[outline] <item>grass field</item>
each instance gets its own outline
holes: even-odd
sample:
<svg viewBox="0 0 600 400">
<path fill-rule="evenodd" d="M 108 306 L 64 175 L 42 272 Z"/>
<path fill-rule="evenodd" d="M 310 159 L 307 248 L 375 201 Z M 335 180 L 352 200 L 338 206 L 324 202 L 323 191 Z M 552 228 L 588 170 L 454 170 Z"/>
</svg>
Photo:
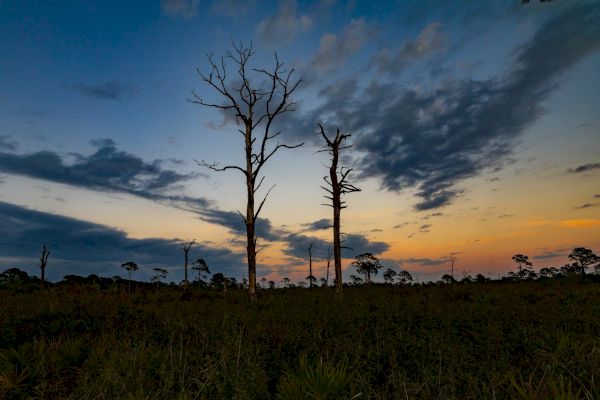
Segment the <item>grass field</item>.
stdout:
<svg viewBox="0 0 600 400">
<path fill-rule="evenodd" d="M 542 282 L 486 283 L 399 287 L 377 285 L 348 288 L 341 300 L 335 298 L 332 288 L 263 290 L 257 303 L 251 303 L 244 292 L 193 289 L 191 299 L 182 301 L 180 288 L 164 287 L 155 293 L 148 285 L 127 295 L 125 289 L 101 291 L 89 286 L 61 285 L 45 291 L 0 290 L 0 398 L 145 399 L 350 399 L 600 399 L 600 283 L 578 278 Z"/>
</svg>

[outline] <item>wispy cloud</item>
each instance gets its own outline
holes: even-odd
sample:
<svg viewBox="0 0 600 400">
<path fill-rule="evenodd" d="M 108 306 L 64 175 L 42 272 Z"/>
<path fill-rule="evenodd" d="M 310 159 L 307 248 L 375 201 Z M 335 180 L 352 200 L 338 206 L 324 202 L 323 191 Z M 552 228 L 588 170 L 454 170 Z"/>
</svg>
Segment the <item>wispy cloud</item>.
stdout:
<svg viewBox="0 0 600 400">
<path fill-rule="evenodd" d="M 584 164 L 579 166 L 575 168 L 569 169 L 568 172 L 573 173 L 579 173 L 588 172 L 593 170 L 600 169 L 600 163 L 587 163 L 589 164 Z"/>
<path fill-rule="evenodd" d="M 311 67 L 318 72 L 326 72 L 336 68 L 346 63 L 349 58 L 360 50 L 367 42 L 373 33 L 364 19 L 351 20 L 339 35 L 331 33 L 327 33 L 322 36 L 320 40 L 319 48 L 311 63 Z"/>
<path fill-rule="evenodd" d="M 0 149 L 12 151 L 16 150 L 18 146 L 18 143 L 9 135 L 0 135 Z"/>
<path fill-rule="evenodd" d="M 288 43 L 295 39 L 298 34 L 309 31 L 312 27 L 313 23 L 312 19 L 306 14 L 297 14 L 297 5 L 295 0 L 286 0 L 281 3 L 277 13 L 268 17 L 259 23 L 256 29 L 256 34 L 263 42 L 272 44 L 281 43 Z"/>
<path fill-rule="evenodd" d="M 402 71 L 407 65 L 421 60 L 438 51 L 444 47 L 445 40 L 444 36 L 441 32 L 441 24 L 438 22 L 432 22 L 425 27 L 414 40 L 410 40 L 405 43 L 396 49 L 384 49 L 373 56 L 372 61 L 373 65 L 381 72 L 392 74 L 396 74 Z"/>
<path fill-rule="evenodd" d="M 576 209 L 586 209 L 598 206 L 600 203 L 587 203 L 574 207 Z"/>
<path fill-rule="evenodd" d="M 107 81 L 107 82 L 96 84 L 77 83 L 72 86 L 74 89 L 87 96 L 95 99 L 112 100 L 118 100 L 129 99 L 137 93 L 137 88 L 133 85 L 129 83 L 124 83 L 113 81 Z"/>
<path fill-rule="evenodd" d="M 172 18 L 190 19 L 196 16 L 198 11 L 199 4 L 199 0 L 161 0 L 161 11 L 166 15 Z"/>
</svg>

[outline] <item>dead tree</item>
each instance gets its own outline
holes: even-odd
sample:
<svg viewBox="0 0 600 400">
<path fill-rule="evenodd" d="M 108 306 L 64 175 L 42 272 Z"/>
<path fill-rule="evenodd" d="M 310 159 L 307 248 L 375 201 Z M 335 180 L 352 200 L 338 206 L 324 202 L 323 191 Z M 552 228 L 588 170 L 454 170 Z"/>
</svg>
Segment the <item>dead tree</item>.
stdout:
<svg viewBox="0 0 600 400">
<path fill-rule="evenodd" d="M 188 244 L 183 246 L 182 249 L 184 252 L 184 292 L 187 292 L 188 284 L 188 258 L 189 252 L 192 246 L 195 242 L 195 238 Z"/>
<path fill-rule="evenodd" d="M 309 281 L 309 287 L 311 291 L 313 287 L 313 281 L 316 280 L 312 273 L 312 249 L 314 242 L 311 242 L 311 243 L 308 249 L 309 259 L 309 275 L 307 278 Z"/>
<path fill-rule="evenodd" d="M 261 173 L 264 166 L 280 149 L 291 149 L 299 147 L 304 143 L 289 145 L 278 142 L 273 144 L 272 140 L 280 135 L 282 131 L 274 131 L 273 124 L 282 114 L 294 110 L 295 104 L 291 96 L 302 80 L 291 79 L 295 69 L 287 69 L 275 54 L 273 67 L 269 70 L 262 68 L 250 68 L 249 62 L 255 53 L 251 45 L 248 47 L 232 44 L 233 49 L 216 61 L 212 55 L 207 55 L 210 68 L 208 75 L 197 70 L 202 81 L 223 98 L 221 102 L 212 102 L 206 101 L 193 91 L 191 102 L 219 110 L 227 116 L 233 116 L 244 142 L 245 166 L 231 165 L 221 166 L 217 163 L 209 163 L 203 160 L 196 163 L 215 171 L 237 170 L 242 173 L 246 182 L 247 201 L 245 215 L 239 212 L 246 227 L 248 274 L 248 288 L 251 299 L 256 299 L 256 272 L 257 236 L 255 230 L 255 224 L 272 187 L 268 190 L 256 209 L 255 204 L 255 196 L 265 178 Z M 227 74 L 227 62 L 232 63 L 237 71 L 232 80 Z"/>
<path fill-rule="evenodd" d="M 40 260 L 41 280 L 40 284 L 42 289 L 46 288 L 45 287 L 45 270 L 47 263 L 48 258 L 50 253 L 48 248 L 47 248 L 45 244 L 43 246 L 42 252 L 39 258 Z"/>
<path fill-rule="evenodd" d="M 327 254 L 327 258 L 326 277 L 326 287 L 328 287 L 329 278 L 330 272 L 330 267 L 332 256 L 332 250 L 331 246 L 328 246 Z"/>
<path fill-rule="evenodd" d="M 329 195 L 324 197 L 331 200 L 331 204 L 322 204 L 333 208 L 333 250 L 335 271 L 336 295 L 342 295 L 342 289 L 341 249 L 342 248 L 340 236 L 341 236 L 340 225 L 341 210 L 347 207 L 341 199 L 342 195 L 349 193 L 361 191 L 347 181 L 348 176 L 352 169 L 338 166 L 340 150 L 352 147 L 348 145 L 341 144 L 352 135 L 348 134 L 341 134 L 339 129 L 336 130 L 336 135 L 332 140 L 328 137 L 322 125 L 319 123 L 320 133 L 326 143 L 322 151 L 327 151 L 331 156 L 331 164 L 329 168 L 329 177 L 326 176 L 323 178 L 329 187 L 321 186 Z"/>
</svg>

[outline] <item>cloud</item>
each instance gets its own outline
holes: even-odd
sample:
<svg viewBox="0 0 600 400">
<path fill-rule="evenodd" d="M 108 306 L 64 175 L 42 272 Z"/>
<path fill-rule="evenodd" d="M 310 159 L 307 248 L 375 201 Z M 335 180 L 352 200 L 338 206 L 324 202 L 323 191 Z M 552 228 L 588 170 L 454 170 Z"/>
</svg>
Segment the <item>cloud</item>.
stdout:
<svg viewBox="0 0 600 400">
<path fill-rule="evenodd" d="M 245 237 L 246 233 L 246 226 L 240 214 L 234 211 L 224 211 L 211 208 L 207 208 L 199 211 L 200 218 L 207 222 L 220 225 L 226 228 L 232 233 L 236 235 Z M 258 218 L 255 223 L 255 229 L 257 237 L 268 241 L 274 241 L 282 239 L 284 232 L 274 229 L 269 219 L 265 218 Z"/>
<path fill-rule="evenodd" d="M 423 29 L 415 39 L 407 42 L 395 50 L 385 49 L 374 55 L 371 61 L 379 71 L 391 74 L 396 74 L 403 70 L 407 65 L 420 60 L 443 48 L 445 43 L 444 36 L 440 31 L 441 24 L 438 22 L 432 22 Z"/>
<path fill-rule="evenodd" d="M 0 135 L 0 149 L 2 149 L 12 151 L 16 150 L 18 146 L 18 144 L 15 140 L 14 141 L 10 135 Z"/>
<path fill-rule="evenodd" d="M 595 207 L 599 205 L 600 205 L 600 203 L 586 203 L 579 206 L 573 207 L 576 209 L 585 209 Z"/>
<path fill-rule="evenodd" d="M 256 0 L 214 0 L 211 5 L 211 9 L 213 13 L 224 15 L 231 17 L 240 16 L 246 14 L 250 10 L 254 8 L 256 4 Z"/>
<path fill-rule="evenodd" d="M 451 203 L 462 191 L 457 184 L 486 170 L 499 171 L 510 161 L 515 143 L 528 127 L 544 114 L 543 104 L 557 87 L 563 74 L 585 57 L 600 48 L 600 9 L 589 4 L 573 6 L 547 22 L 524 44 L 516 50 L 511 66 L 503 76 L 479 80 L 446 78 L 432 90 L 408 88 L 398 83 L 373 81 L 364 87 L 358 87 L 356 80 L 348 79 L 335 82 L 320 91 L 319 96 L 324 102 L 312 110 L 295 116 L 298 135 L 314 132 L 314 126 L 307 125 L 306 121 L 321 122 L 330 127 L 340 126 L 345 132 L 351 132 L 357 156 L 355 166 L 360 178 L 378 178 L 382 188 L 396 192 L 415 187 L 420 201 L 414 206 L 418 210 L 434 209 Z M 293 129 L 294 125 L 288 123 L 288 128 Z"/>
<path fill-rule="evenodd" d="M 137 156 L 117 149 L 115 143 L 110 139 L 99 139 L 91 142 L 97 148 L 95 152 L 88 156 L 73 154 L 76 162 L 68 163 L 57 153 L 50 151 L 43 151 L 27 154 L 16 154 L 0 152 L 0 172 L 19 175 L 94 190 L 126 193 L 159 202 L 165 203 L 189 210 L 198 210 L 209 206 L 209 202 L 205 199 L 186 196 L 165 194 L 165 191 L 178 188 L 180 184 L 197 176 L 197 173 L 183 174 L 162 167 L 163 161 L 159 160 L 148 162 Z"/>
<path fill-rule="evenodd" d="M 326 33 L 321 37 L 319 48 L 311 63 L 313 69 L 321 73 L 326 72 L 346 63 L 349 58 L 360 50 L 372 35 L 372 31 L 363 18 L 350 21 L 348 25 L 343 30 L 339 36 L 332 33 Z"/>
<path fill-rule="evenodd" d="M 558 249 L 556 250 L 547 250 L 545 251 L 541 254 L 536 255 L 532 258 L 539 260 L 545 260 L 558 258 L 567 256 L 568 253 L 569 252 L 563 249 Z"/>
<path fill-rule="evenodd" d="M 317 230 L 321 230 L 329 228 L 332 226 L 332 220 L 327 218 L 323 218 L 309 223 L 305 223 L 301 225 L 306 228 L 307 231 Z"/>
<path fill-rule="evenodd" d="M 129 99 L 135 95 L 137 91 L 137 88 L 131 84 L 112 81 L 108 81 L 100 84 L 90 84 L 78 83 L 73 85 L 74 89 L 89 97 L 106 100 L 116 100 Z"/>
<path fill-rule="evenodd" d="M 197 15 L 198 8 L 199 4 L 199 0 L 161 0 L 161 9 L 162 13 L 172 18 L 179 18 L 187 20 L 192 18 Z"/>
<path fill-rule="evenodd" d="M 36 273 L 37 257 L 42 244 L 46 244 L 51 251 L 47 269 L 50 279 L 58 279 L 67 274 L 89 275 L 93 273 L 108 276 L 123 274 L 119 267 L 124 261 L 135 261 L 142 269 L 134 275 L 134 279 L 149 279 L 152 273 L 151 267 L 163 266 L 173 270 L 168 279 L 179 281 L 182 277 L 181 267 L 182 253 L 180 240 L 159 238 L 137 239 L 128 237 L 125 232 L 109 227 L 63 216 L 38 211 L 0 201 L 0 235 L 3 239 L 0 243 L 0 261 L 6 267 L 26 268 L 30 273 Z M 225 248 L 211 247 L 201 243 L 193 246 L 191 256 L 205 258 L 213 272 L 221 272 L 240 277 L 245 268 L 244 255 Z M 13 262 L 9 265 L 7 259 L 18 259 L 17 265 Z"/>
<path fill-rule="evenodd" d="M 398 260 L 401 265 L 408 264 L 410 264 L 422 266 L 436 266 L 446 264 L 449 260 L 446 258 L 433 259 L 429 258 L 404 258 L 406 259 L 402 259 Z"/>
<path fill-rule="evenodd" d="M 588 172 L 596 169 L 600 169 L 600 163 L 589 163 L 587 164 L 581 165 L 573 169 L 569 169 L 568 172 L 573 173 L 577 173 Z"/>
<path fill-rule="evenodd" d="M 298 233 L 289 233 L 284 239 L 288 246 L 283 250 L 284 254 L 294 258 L 303 259 L 308 259 L 308 247 L 313 243 L 313 260 L 322 260 L 326 259 L 328 249 L 331 244 L 330 241 Z M 342 235 L 342 258 L 353 258 L 356 254 L 371 253 L 375 255 L 386 252 L 391 246 L 387 243 L 377 241 L 373 242 L 363 235 L 359 234 Z"/>
<path fill-rule="evenodd" d="M 294 0 L 282 1 L 277 13 L 260 22 L 256 29 L 256 33 L 259 38 L 266 43 L 290 43 L 300 33 L 308 31 L 312 28 L 313 22 L 309 16 L 302 14 L 297 16 L 297 5 Z"/>
</svg>

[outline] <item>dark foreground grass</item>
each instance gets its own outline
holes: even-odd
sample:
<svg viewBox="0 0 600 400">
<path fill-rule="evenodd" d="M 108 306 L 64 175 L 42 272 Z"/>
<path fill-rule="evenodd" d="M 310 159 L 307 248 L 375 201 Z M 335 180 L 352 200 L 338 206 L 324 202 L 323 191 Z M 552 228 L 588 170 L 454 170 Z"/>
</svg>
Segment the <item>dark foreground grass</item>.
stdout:
<svg viewBox="0 0 600 400">
<path fill-rule="evenodd" d="M 336 300 L 331 289 L 297 289 L 264 291 L 257 303 L 250 303 L 243 292 L 193 291 L 190 301 L 182 301 L 180 291 L 165 287 L 156 294 L 149 290 L 132 294 L 96 291 L 89 287 L 56 287 L 45 292 L 21 293 L 0 289 L 0 398 L 146 399 L 300 399 L 304 398 L 413 399 L 600 399 L 600 284 L 562 281 L 549 282 L 495 283 L 423 287 L 374 287 L 348 288 L 342 301 Z"/>
</svg>

